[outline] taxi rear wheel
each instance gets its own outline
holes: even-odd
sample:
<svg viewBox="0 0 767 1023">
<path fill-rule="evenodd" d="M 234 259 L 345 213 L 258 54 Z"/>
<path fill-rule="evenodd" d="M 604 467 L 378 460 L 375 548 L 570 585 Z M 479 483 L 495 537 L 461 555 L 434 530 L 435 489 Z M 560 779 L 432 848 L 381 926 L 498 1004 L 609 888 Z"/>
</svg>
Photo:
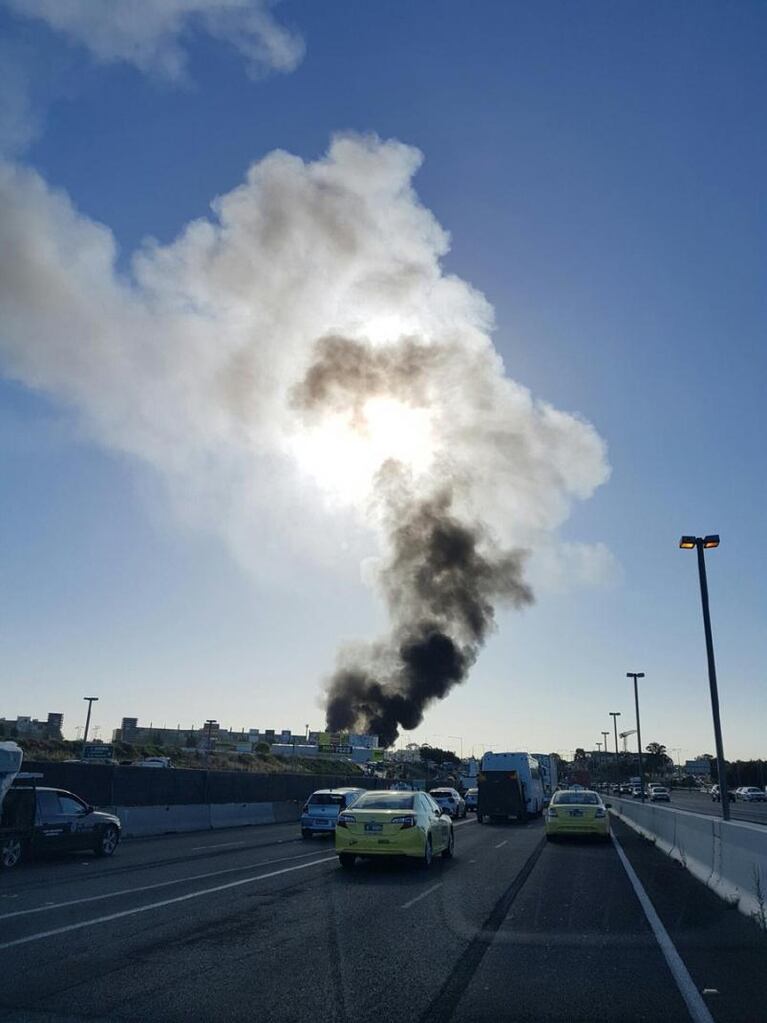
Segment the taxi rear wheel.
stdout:
<svg viewBox="0 0 767 1023">
<path fill-rule="evenodd" d="M 352 869 L 355 864 L 356 857 L 354 854 L 346 853 L 339 853 L 339 862 L 341 867 L 347 870 Z"/>
<path fill-rule="evenodd" d="M 454 854 L 454 831 L 451 826 L 449 841 L 447 847 L 443 850 L 441 854 L 443 858 L 448 859 L 452 858 Z"/>
<path fill-rule="evenodd" d="M 433 861 L 433 848 L 430 834 L 427 838 L 423 855 L 421 861 L 422 866 L 426 869 L 430 867 Z"/>
<path fill-rule="evenodd" d="M 312 833 L 310 829 L 301 828 L 301 835 L 302 839 L 311 839 Z"/>
<path fill-rule="evenodd" d="M 0 847 L 0 866 L 6 869 L 10 869 L 18 865 L 23 857 L 24 847 L 21 839 L 14 836 L 11 836 L 4 841 Z"/>
</svg>

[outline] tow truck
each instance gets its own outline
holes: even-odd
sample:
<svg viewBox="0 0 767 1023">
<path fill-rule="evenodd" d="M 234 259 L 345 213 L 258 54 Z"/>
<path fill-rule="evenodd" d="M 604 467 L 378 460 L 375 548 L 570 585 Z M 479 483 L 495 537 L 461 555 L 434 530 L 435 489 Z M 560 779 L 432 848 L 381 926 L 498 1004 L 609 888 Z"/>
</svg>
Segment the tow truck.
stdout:
<svg viewBox="0 0 767 1023">
<path fill-rule="evenodd" d="M 43 774 L 21 771 L 23 751 L 15 742 L 0 742 L 0 868 L 14 868 L 27 856 L 43 853 L 91 850 L 100 856 L 111 856 L 117 847 L 121 829 L 120 820 L 116 816 L 99 811 L 71 792 L 38 785 Z"/>
</svg>

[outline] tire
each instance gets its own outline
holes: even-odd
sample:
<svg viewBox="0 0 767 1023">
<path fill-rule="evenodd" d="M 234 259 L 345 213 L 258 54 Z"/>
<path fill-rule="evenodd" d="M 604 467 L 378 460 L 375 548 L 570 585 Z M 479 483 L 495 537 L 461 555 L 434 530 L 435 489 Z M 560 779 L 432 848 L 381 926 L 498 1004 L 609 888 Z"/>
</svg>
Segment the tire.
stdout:
<svg viewBox="0 0 767 1023">
<path fill-rule="evenodd" d="M 302 828 L 301 831 L 301 839 L 307 840 L 312 838 L 312 831 L 308 829 Z"/>
<path fill-rule="evenodd" d="M 116 849 L 120 838 L 118 830 L 114 825 L 109 824 L 102 828 L 99 834 L 94 851 L 99 857 L 108 857 L 112 856 Z"/>
<path fill-rule="evenodd" d="M 480 811 L 477 811 L 476 816 L 476 823 L 480 825 L 483 823 L 483 815 L 478 812 Z"/>
<path fill-rule="evenodd" d="M 453 858 L 454 854 L 454 831 L 451 826 L 449 843 L 447 848 L 442 851 L 441 855 L 443 859 L 449 859 Z"/>
<path fill-rule="evenodd" d="M 356 857 L 354 854 L 348 853 L 339 853 L 339 862 L 341 867 L 346 870 L 350 870 L 354 868 Z"/>
<path fill-rule="evenodd" d="M 548 842 L 555 842 L 556 840 L 556 836 L 552 834 L 547 833 L 545 837 Z"/>
<path fill-rule="evenodd" d="M 11 869 L 19 864 L 23 858 L 24 854 L 24 844 L 22 840 L 15 836 L 10 836 L 0 843 L 0 868 L 5 869 Z"/>
<path fill-rule="evenodd" d="M 427 870 L 431 867 L 433 860 L 433 850 L 431 836 L 429 835 L 426 840 L 424 852 L 421 858 L 421 866 Z"/>
</svg>

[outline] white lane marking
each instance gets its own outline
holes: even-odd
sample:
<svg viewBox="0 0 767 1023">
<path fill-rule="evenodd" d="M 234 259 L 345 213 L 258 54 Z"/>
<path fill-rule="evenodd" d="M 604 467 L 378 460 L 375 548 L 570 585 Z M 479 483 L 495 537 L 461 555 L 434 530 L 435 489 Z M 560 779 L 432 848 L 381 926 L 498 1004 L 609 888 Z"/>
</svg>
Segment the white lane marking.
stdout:
<svg viewBox="0 0 767 1023">
<path fill-rule="evenodd" d="M 213 844 L 191 847 L 191 851 L 196 851 L 229 847 L 245 845 L 245 841 L 239 841 L 237 842 L 230 842 Z"/>
<path fill-rule="evenodd" d="M 140 886 L 56 903 L 48 902 L 42 906 L 0 914 L 0 920 L 29 915 L 46 911 L 144 892 L 174 885 L 181 884 L 253 869 L 259 867 L 315 855 L 315 853 L 306 853 L 297 855 L 264 861 L 258 864 L 247 864 L 242 866 L 226 868 L 213 871 Z"/>
<path fill-rule="evenodd" d="M 435 891 L 442 886 L 443 882 L 439 882 L 430 888 L 424 891 L 416 897 L 407 902 L 400 907 L 400 909 L 405 910 L 409 908 L 421 900 Z"/>
<path fill-rule="evenodd" d="M 508 844 L 508 840 L 505 840 L 495 845 L 494 849 L 498 849 Z"/>
<path fill-rule="evenodd" d="M 611 832 L 614 845 L 625 870 L 663 954 L 694 1023 L 715 1023 L 711 1014 L 655 909 L 647 893 L 629 861 L 615 833 Z"/>
<path fill-rule="evenodd" d="M 465 819 L 462 821 L 452 823 L 454 828 L 463 826 L 468 824 L 475 823 L 475 821 L 470 819 Z"/>
</svg>

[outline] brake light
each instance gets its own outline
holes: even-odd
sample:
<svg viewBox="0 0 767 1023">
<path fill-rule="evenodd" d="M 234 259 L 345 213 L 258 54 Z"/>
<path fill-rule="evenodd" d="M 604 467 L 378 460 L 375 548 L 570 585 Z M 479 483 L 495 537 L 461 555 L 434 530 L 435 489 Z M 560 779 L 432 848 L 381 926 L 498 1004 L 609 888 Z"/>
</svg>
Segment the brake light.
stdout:
<svg viewBox="0 0 767 1023">
<path fill-rule="evenodd" d="M 416 820 L 414 816 L 400 816 L 391 819 L 390 822 L 393 825 L 399 824 L 402 829 L 411 828 L 416 826 Z"/>
<path fill-rule="evenodd" d="M 596 818 L 604 818 L 606 815 L 606 809 L 600 807 L 596 810 L 595 815 Z"/>
<path fill-rule="evenodd" d="M 351 823 L 355 823 L 357 818 L 353 815 L 348 813 L 342 813 L 338 816 L 337 823 L 337 827 L 347 827 Z"/>
<path fill-rule="evenodd" d="M 554 807 L 550 807 L 548 810 L 548 816 L 551 817 L 557 817 L 558 815 L 557 811 Z"/>
</svg>

